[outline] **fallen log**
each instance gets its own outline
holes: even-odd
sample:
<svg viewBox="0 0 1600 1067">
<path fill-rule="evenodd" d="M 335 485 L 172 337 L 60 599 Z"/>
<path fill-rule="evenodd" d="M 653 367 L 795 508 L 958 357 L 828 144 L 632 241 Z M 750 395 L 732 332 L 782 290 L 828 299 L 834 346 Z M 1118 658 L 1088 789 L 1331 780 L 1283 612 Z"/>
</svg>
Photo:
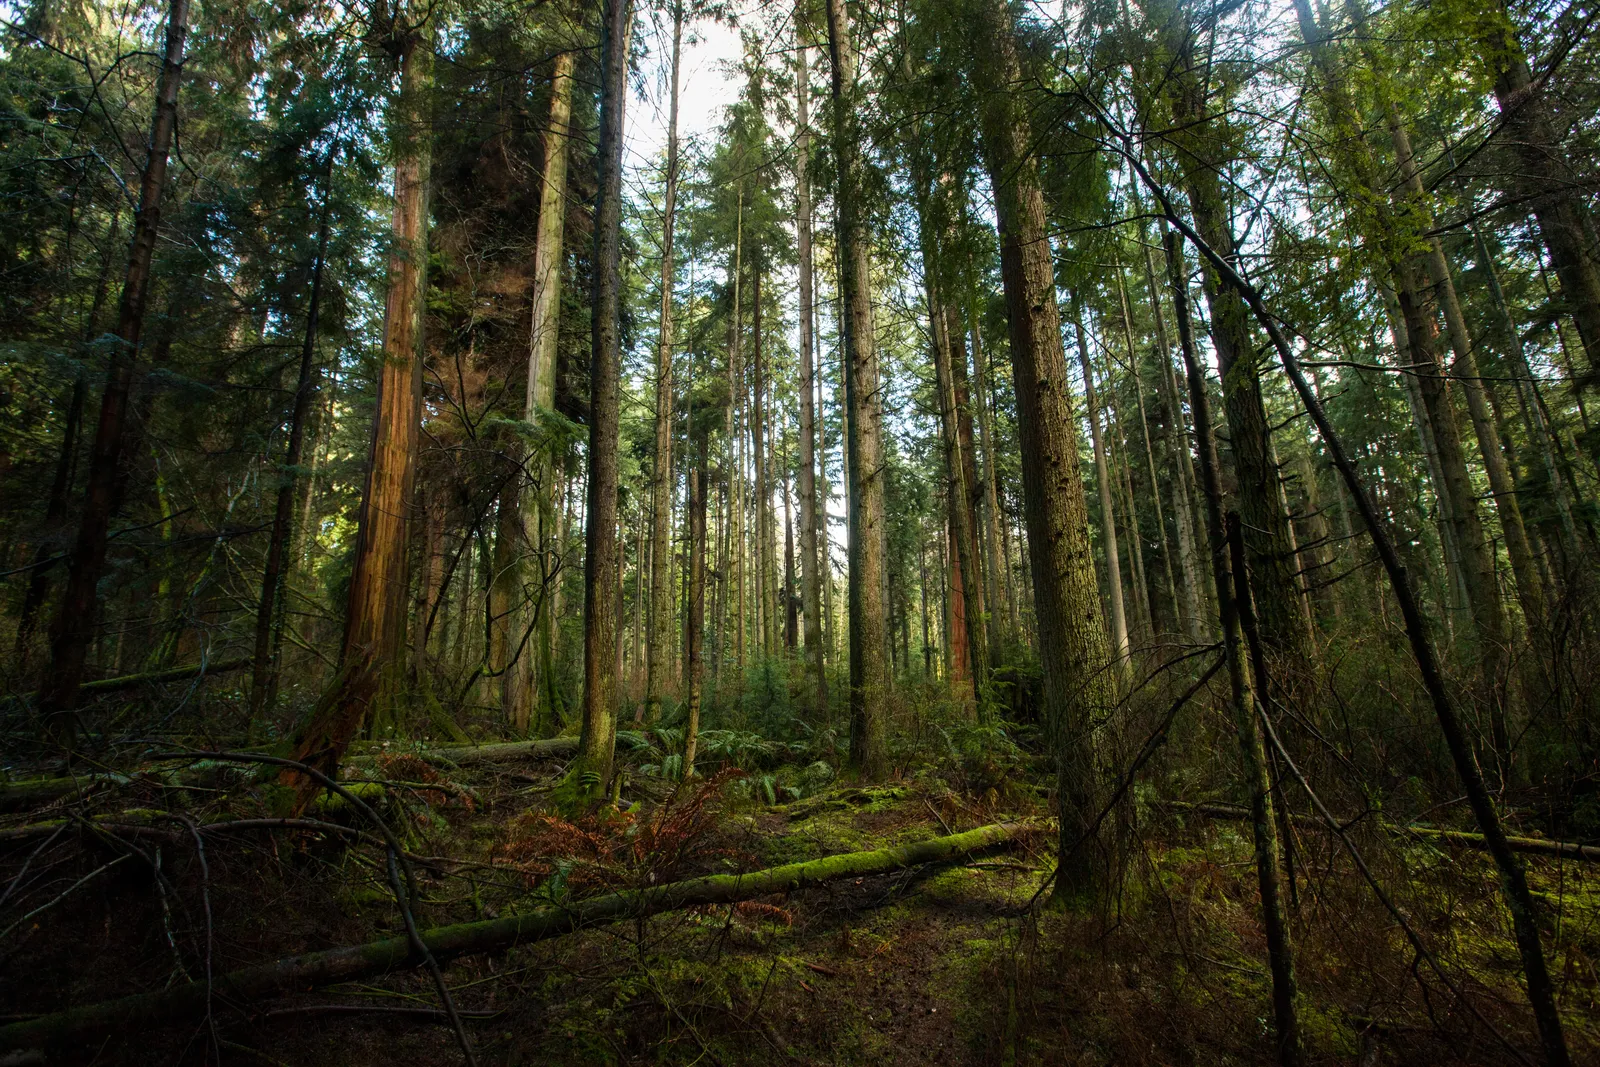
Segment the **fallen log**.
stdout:
<svg viewBox="0 0 1600 1067">
<path fill-rule="evenodd" d="M 442 961 L 468 955 L 484 954 L 563 935 L 593 925 L 640 918 L 692 906 L 726 904 L 794 890 L 838 878 L 877 875 L 920 864 L 950 859 L 1009 841 L 1028 828 L 1022 823 L 999 823 L 953 835 L 875 851 L 849 853 L 742 874 L 715 875 L 606 895 L 562 906 L 542 907 L 520 915 L 435 928 L 419 934 L 434 958 Z M 0 1051 L 65 1046 L 113 1030 L 123 1036 L 175 1020 L 203 1016 L 212 1002 L 237 1004 L 418 967 L 424 961 L 405 936 L 276 960 L 217 976 L 212 983 L 198 982 L 87 1005 L 0 1027 Z"/>
<path fill-rule="evenodd" d="M 526 759 L 542 759 L 566 756 L 576 752 L 578 744 L 577 737 L 562 737 L 551 739 L 444 747 L 434 750 L 435 754 L 459 766 L 464 766 L 481 763 L 498 763 Z"/>
<path fill-rule="evenodd" d="M 87 681 L 80 685 L 80 691 L 89 694 L 96 694 L 121 691 L 147 685 L 184 680 L 198 676 L 230 673 L 250 666 L 253 662 L 251 657 L 245 656 L 216 662 L 189 664 L 153 671 Z M 33 699 L 37 693 L 22 694 L 24 699 Z"/>
<path fill-rule="evenodd" d="M 1600 846 L 1530 837 L 1508 837 L 1507 842 L 1513 852 L 1600 863 Z M 1410 836 L 1417 839 L 1436 842 L 1446 842 L 1464 847 L 1487 850 L 1483 835 L 1471 832 L 1420 826 L 1394 824 L 1380 821 L 1376 824 L 1389 834 Z M 1153 805 L 1159 809 L 1233 821 L 1248 821 L 1252 816 L 1248 808 L 1215 802 L 1158 801 Z M 1292 817 L 1298 823 L 1327 829 L 1321 821 L 1307 816 L 1297 815 Z M 1342 825 L 1348 825 L 1348 820 L 1342 820 Z"/>
</svg>

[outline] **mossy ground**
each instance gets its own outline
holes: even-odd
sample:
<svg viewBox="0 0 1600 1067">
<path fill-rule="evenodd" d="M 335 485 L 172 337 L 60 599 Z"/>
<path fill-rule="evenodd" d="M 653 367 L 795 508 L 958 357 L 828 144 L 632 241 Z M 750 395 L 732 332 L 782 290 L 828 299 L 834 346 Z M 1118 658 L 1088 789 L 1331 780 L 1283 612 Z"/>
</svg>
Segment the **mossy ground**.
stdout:
<svg viewBox="0 0 1600 1067">
<path fill-rule="evenodd" d="M 389 781 L 382 808 L 414 854 L 426 924 L 468 920 L 641 879 L 751 869 L 901 843 L 1008 818 L 1039 819 L 1040 830 L 1004 850 L 877 877 L 846 879 L 743 905 L 676 912 L 452 964 L 448 978 L 484 1064 L 950 1064 L 1272 1063 L 1267 983 L 1248 843 L 1232 823 L 1152 821 L 1131 838 L 1118 888 L 1088 913 L 1052 913 L 1035 907 L 1054 859 L 1047 807 L 1032 791 L 956 793 L 931 780 L 872 786 L 840 781 L 789 804 L 773 805 L 736 780 L 707 799 L 705 820 L 673 846 L 659 832 L 652 849 L 680 848 L 670 862 L 635 846 L 676 791 L 669 781 L 636 772 L 624 792 L 634 811 L 576 822 L 538 817 L 563 769 L 557 764 L 431 769 L 406 755 L 380 758 L 370 776 Z M 377 850 L 305 833 L 207 840 L 208 880 L 182 835 L 136 840 L 162 863 L 160 880 L 128 863 L 11 940 L 0 997 L 19 1016 L 203 975 L 204 903 L 211 903 L 215 968 L 395 934 L 401 928 Z M 1428 970 L 1331 842 L 1307 833 L 1297 848 L 1295 909 L 1302 1023 L 1311 1064 L 1514 1063 L 1489 1027 L 1522 1049 L 1533 1047 L 1493 873 L 1481 854 L 1365 839 L 1376 869 L 1480 1020 Z M 190 1024 L 80 1050 L 82 1062 L 400 1065 L 456 1062 L 459 1056 L 426 978 L 408 973 L 259 1005 L 219 1006 L 216 1031 Z M 1585 864 L 1534 862 L 1530 876 L 1550 915 L 1549 944 L 1578 1063 L 1600 1056 L 1595 959 L 1600 957 L 1600 872 Z M 194 817 L 269 815 L 270 798 L 234 771 L 220 770 L 188 794 Z M 173 795 L 135 784 L 89 802 L 148 821 Z M 58 862 L 75 876 L 105 862 L 113 847 L 86 834 Z M 351 1015 L 328 1005 L 372 1005 L 398 1010 Z M 354 823 L 356 814 L 335 804 L 318 816 Z M 540 855 L 568 835 L 560 863 Z M 6 881 L 22 857 L 6 855 Z"/>
</svg>

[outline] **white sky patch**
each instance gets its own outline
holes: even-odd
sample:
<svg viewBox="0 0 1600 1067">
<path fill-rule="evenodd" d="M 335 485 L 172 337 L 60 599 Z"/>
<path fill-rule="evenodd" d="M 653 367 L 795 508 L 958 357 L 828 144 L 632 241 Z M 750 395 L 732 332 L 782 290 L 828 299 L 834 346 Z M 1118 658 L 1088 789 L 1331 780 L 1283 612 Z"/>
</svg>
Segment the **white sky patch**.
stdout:
<svg viewBox="0 0 1600 1067">
<path fill-rule="evenodd" d="M 697 137 L 709 138 L 723 121 L 725 108 L 737 100 L 739 89 L 738 76 L 732 68 L 742 56 L 739 29 L 707 19 L 685 22 L 681 61 L 679 133 L 681 144 Z M 639 72 L 649 95 L 642 100 L 636 93 L 630 95 L 625 136 L 625 165 L 630 183 L 659 181 L 653 172 L 660 169 L 666 148 L 669 113 L 671 22 L 651 16 L 640 18 L 634 32 L 646 35 L 649 51 Z"/>
</svg>

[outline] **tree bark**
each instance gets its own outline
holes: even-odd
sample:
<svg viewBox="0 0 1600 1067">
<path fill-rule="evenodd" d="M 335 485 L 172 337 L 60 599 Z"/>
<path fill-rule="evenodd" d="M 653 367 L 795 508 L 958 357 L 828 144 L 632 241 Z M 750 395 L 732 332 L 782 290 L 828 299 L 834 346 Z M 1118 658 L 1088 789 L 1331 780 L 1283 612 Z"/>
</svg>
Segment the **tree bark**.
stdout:
<svg viewBox="0 0 1600 1067">
<path fill-rule="evenodd" d="M 1246 305 L 1230 288 L 1220 283 L 1208 262 L 1202 279 L 1211 313 L 1211 334 L 1220 365 L 1230 447 L 1232 452 L 1262 634 L 1267 647 L 1290 663 L 1305 662 L 1313 647 L 1299 596 L 1288 516 L 1279 493 L 1278 472 L 1271 459 L 1270 432 L 1260 381 L 1261 364 Z M 1219 158 L 1220 129 L 1227 120 L 1209 110 L 1187 17 L 1179 15 L 1165 29 L 1178 65 L 1167 88 L 1173 121 L 1180 130 L 1178 159 L 1199 234 L 1230 263 L 1238 258 L 1219 175 L 1224 160 Z"/>
<path fill-rule="evenodd" d="M 966 680 L 970 685 L 974 711 L 980 722 L 989 720 L 988 652 L 987 635 L 982 619 L 981 576 L 978 566 L 965 459 L 959 425 L 959 408 L 952 366 L 953 354 L 947 314 L 938 290 L 930 280 L 927 294 L 945 459 L 947 515 L 950 538 L 953 544 L 951 579 L 952 599 L 951 610 L 952 680 Z M 925 270 L 927 266 L 929 242 L 924 242 Z"/>
<path fill-rule="evenodd" d="M 1139 235 L 1146 285 L 1156 330 L 1158 385 L 1166 411 L 1164 433 L 1168 454 L 1176 463 L 1171 482 L 1186 627 L 1191 641 L 1198 642 L 1205 639 L 1206 586 L 1196 547 L 1195 476 L 1172 359 L 1172 355 L 1147 228 L 1135 185 L 1134 204 L 1140 214 Z"/>
<path fill-rule="evenodd" d="M 1093 373 L 1088 354 L 1088 343 L 1083 325 L 1080 299 L 1075 291 L 1071 296 L 1078 357 L 1085 384 L 1085 407 L 1090 429 L 1101 517 L 1101 530 L 1107 569 L 1108 597 L 1111 614 L 1111 650 L 1116 661 L 1125 673 L 1129 670 L 1129 640 L 1122 580 L 1119 544 L 1116 526 L 1112 487 L 1102 434 Z"/>
<path fill-rule="evenodd" d="M 814 297 L 811 198 L 808 169 L 810 153 L 810 50 L 807 43 L 806 6 L 801 2 L 794 13 L 797 43 L 796 72 L 796 119 L 797 137 L 795 162 L 797 251 L 799 260 L 800 422 L 798 489 L 800 500 L 800 559 L 807 671 L 814 675 L 815 711 L 820 714 L 827 707 L 827 686 L 825 673 L 818 521 L 818 489 L 815 472 L 820 434 L 814 397 L 817 386 L 814 361 Z"/>
<path fill-rule="evenodd" d="M 681 776 L 684 780 L 694 776 L 703 688 L 703 638 L 705 607 L 706 553 L 706 504 L 708 443 L 702 435 L 695 446 L 697 454 L 688 474 L 688 592 L 685 617 L 686 650 L 685 686 L 687 694 L 687 717 L 685 727 L 685 743 Z"/>
<path fill-rule="evenodd" d="M 1102 622 L 1079 465 L 1075 418 L 1067 379 L 1044 204 L 1028 120 L 1017 92 L 1022 76 L 1010 13 L 1002 0 L 986 0 L 981 9 L 979 79 L 985 91 L 981 125 L 983 148 L 995 193 L 1001 244 L 1001 271 L 1007 304 L 1039 652 L 1042 669 L 1044 717 L 1054 737 L 1057 758 L 1061 860 L 1054 889 L 1058 900 L 1082 899 L 1103 887 L 1106 877 L 1095 849 L 1077 846 L 1092 835 L 1098 788 L 1093 724 L 1115 703 L 1108 666 L 1112 659 Z"/>
<path fill-rule="evenodd" d="M 178 93 L 188 32 L 189 0 L 171 0 L 155 107 L 114 336 L 95 435 L 92 442 L 83 509 L 76 541 L 69 557 L 65 589 L 51 632 L 51 663 L 38 704 L 49 731 L 63 737 L 75 731 L 67 717 L 75 707 L 95 627 L 98 585 L 105 568 L 110 522 L 119 509 L 123 479 L 121 468 L 135 368 L 140 351 L 170 150 L 176 125 Z"/>
<path fill-rule="evenodd" d="M 868 238 L 864 215 L 860 120 L 856 110 L 856 58 L 845 0 L 826 0 L 832 73 L 833 136 L 838 178 L 836 204 L 839 215 L 838 251 L 844 306 L 844 353 L 848 369 L 846 382 L 849 519 L 849 597 L 851 685 L 851 761 L 867 778 L 881 777 L 887 770 L 887 700 L 892 686 L 886 594 L 887 564 L 884 533 L 886 526 L 884 454 L 878 356 L 874 331 Z"/>
<path fill-rule="evenodd" d="M 652 639 L 648 652 L 645 716 L 651 722 L 660 714 L 662 702 L 671 689 L 670 664 L 674 643 L 668 635 L 676 633 L 676 611 L 670 575 L 671 552 L 671 514 L 674 483 L 673 468 L 673 343 L 674 235 L 679 164 L 678 122 L 683 3 L 675 0 L 671 9 L 673 24 L 665 190 L 663 206 L 661 297 L 656 373 L 655 452 L 652 486 L 652 546 L 651 581 Z"/>
<path fill-rule="evenodd" d="M 391 706 L 404 675 L 404 642 L 408 601 L 407 548 L 419 427 L 422 374 L 422 316 L 426 278 L 428 194 L 432 131 L 426 98 L 431 71 L 431 37 L 422 27 L 411 27 L 402 43 L 399 95 L 394 102 L 393 123 L 397 147 L 382 361 L 341 654 L 341 668 L 333 688 L 294 739 L 293 758 L 334 777 L 347 745 L 361 726 Z M 320 789 L 310 777 L 287 770 L 283 779 L 295 789 L 295 814 L 300 813 Z"/>
<path fill-rule="evenodd" d="M 536 228 L 531 320 L 524 420 L 536 426 L 544 413 L 554 408 L 565 247 L 567 176 L 575 52 L 565 50 L 556 56 L 552 74 L 550 114 L 545 139 L 539 215 Z M 520 707 L 542 726 L 553 718 L 561 704 L 553 669 L 559 610 L 557 602 L 564 567 L 559 514 L 563 479 L 550 446 L 540 443 L 529 457 L 531 485 L 522 497 L 523 527 L 538 569 L 538 593 L 533 605 L 536 651 L 528 697 Z"/>
<path fill-rule="evenodd" d="M 584 689 L 579 755 L 574 767 L 581 792 L 590 799 L 600 796 L 610 781 L 615 740 L 618 670 L 615 646 L 619 631 L 616 598 L 620 575 L 617 532 L 620 387 L 620 254 L 621 176 L 631 0 L 605 0 L 601 41 L 602 89 L 598 156 L 599 186 L 595 215 L 595 241 L 593 265 L 589 449 L 585 566 Z"/>
</svg>

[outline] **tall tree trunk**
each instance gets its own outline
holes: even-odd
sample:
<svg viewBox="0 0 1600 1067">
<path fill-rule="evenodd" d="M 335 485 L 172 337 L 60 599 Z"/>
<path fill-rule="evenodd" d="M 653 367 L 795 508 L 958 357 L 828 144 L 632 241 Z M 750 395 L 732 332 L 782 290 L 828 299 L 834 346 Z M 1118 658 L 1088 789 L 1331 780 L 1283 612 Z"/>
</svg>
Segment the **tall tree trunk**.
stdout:
<svg viewBox="0 0 1600 1067">
<path fill-rule="evenodd" d="M 790 654 L 798 648 L 799 634 L 799 603 L 795 590 L 795 545 L 791 486 L 786 454 L 780 464 L 784 512 L 785 549 L 784 578 L 781 596 L 784 620 L 784 647 Z"/>
<path fill-rule="evenodd" d="M 800 559 L 807 671 L 814 675 L 815 709 L 819 714 L 827 707 L 818 522 L 818 491 L 815 472 L 821 435 L 815 398 L 817 385 L 814 363 L 814 295 L 811 202 L 808 168 L 810 152 L 810 55 L 806 6 L 801 2 L 794 13 L 797 41 L 796 76 L 796 136 L 795 177 L 797 194 L 796 225 L 799 264 L 800 418 L 798 489 L 800 500 Z"/>
<path fill-rule="evenodd" d="M 1592 222 L 1581 192 L 1584 180 L 1573 170 L 1566 147 L 1557 135 L 1544 81 L 1534 79 L 1510 12 L 1503 2 L 1486 5 L 1473 20 L 1486 66 L 1494 82 L 1495 97 L 1507 131 L 1508 150 L 1517 160 L 1508 170 L 1521 188 L 1511 190 L 1529 199 L 1539 233 L 1560 281 L 1562 303 L 1576 325 L 1588 361 L 1580 382 L 1593 388 L 1600 365 L 1600 270 L 1587 247 L 1586 233 L 1592 232 Z"/>
<path fill-rule="evenodd" d="M 1166 326 L 1147 228 L 1135 185 L 1134 204 L 1139 216 L 1139 241 L 1142 253 L 1145 281 L 1156 331 L 1158 384 L 1166 412 L 1164 436 L 1170 461 L 1175 461 L 1175 468 L 1171 473 L 1172 494 L 1182 586 L 1183 608 L 1187 632 L 1192 643 L 1205 640 L 1206 586 L 1196 547 L 1194 490 L 1195 478 Z"/>
<path fill-rule="evenodd" d="M 1468 411 L 1490 486 L 1521 604 L 1530 621 L 1543 618 L 1542 593 L 1515 487 L 1479 372 L 1473 345 L 1441 239 L 1430 237 L 1423 258 L 1435 301 L 1442 310 L 1453 360 L 1452 376 L 1466 398 Z M 1412 153 L 1409 135 L 1391 101 L 1390 106 L 1390 128 L 1397 159 L 1409 194 L 1410 207 L 1422 225 L 1432 228 L 1432 215 L 1419 171 Z"/>
<path fill-rule="evenodd" d="M 1211 311 L 1211 334 L 1220 365 L 1229 437 L 1261 631 L 1267 647 L 1291 663 L 1305 662 L 1313 647 L 1300 600 L 1289 520 L 1279 493 L 1278 472 L 1271 461 L 1270 430 L 1261 388 L 1259 357 L 1247 307 L 1237 294 L 1220 283 L 1208 262 L 1204 274 L 1204 288 Z M 1180 129 L 1178 158 L 1199 234 L 1230 263 L 1237 258 L 1229 213 L 1219 179 L 1225 119 L 1210 111 L 1187 17 L 1177 16 L 1165 29 L 1179 67 L 1167 83 L 1173 121 Z"/>
<path fill-rule="evenodd" d="M 95 627 L 98 585 L 105 568 L 110 521 L 119 508 L 123 478 L 121 464 L 135 368 L 140 350 L 170 149 L 176 124 L 178 92 L 188 31 L 189 0 L 171 0 L 151 131 L 119 307 L 118 318 L 95 435 L 92 442 L 84 502 L 77 538 L 72 550 L 62 600 L 52 627 L 50 669 L 40 692 L 39 707 L 52 734 L 71 734 L 72 722 L 63 718 L 75 708 Z"/>
<path fill-rule="evenodd" d="M 1213 578 L 1218 595 L 1223 642 L 1233 696 L 1232 709 L 1239 741 L 1244 783 L 1250 797 L 1252 831 L 1259 889 L 1272 978 L 1279 1063 L 1292 1065 L 1300 1060 L 1292 945 L 1281 899 L 1281 849 L 1265 750 L 1256 719 L 1257 697 L 1241 626 L 1241 614 L 1251 609 L 1245 554 L 1237 514 L 1229 514 L 1227 527 L 1223 515 L 1220 469 L 1204 374 L 1196 355 L 1188 308 L 1187 273 L 1178 234 L 1164 233 L 1166 256 L 1182 358 L 1185 366 L 1211 545 Z"/>
<path fill-rule="evenodd" d="M 888 656 L 886 520 L 884 454 L 878 356 L 873 322 L 870 266 L 863 186 L 862 137 L 856 99 L 856 58 L 845 0 L 826 0 L 832 72 L 833 135 L 838 183 L 836 204 L 839 215 L 838 252 L 845 309 L 843 347 L 847 365 L 849 540 L 851 762 L 870 778 L 881 777 L 887 770 L 887 701 L 892 685 Z"/>
<path fill-rule="evenodd" d="M 990 390 L 989 371 L 975 310 L 969 308 L 968 332 L 970 336 L 980 436 L 984 459 L 981 478 L 983 482 L 985 574 L 988 582 L 988 604 L 990 608 L 990 642 L 993 655 L 998 656 L 1006 634 L 1016 631 L 1016 610 L 1009 577 L 1009 558 L 998 489 L 997 459 Z"/>
<path fill-rule="evenodd" d="M 1150 482 L 1150 495 L 1155 514 L 1166 590 L 1174 615 L 1181 613 L 1176 582 L 1172 565 L 1172 552 L 1168 541 L 1164 507 L 1161 501 L 1159 472 L 1155 464 L 1146 409 L 1143 382 L 1139 367 L 1139 356 L 1133 340 L 1130 305 L 1126 291 L 1125 270 L 1119 262 L 1117 273 L 1117 283 L 1124 337 L 1138 410 L 1141 436 Z M 1151 619 L 1154 631 L 1154 614 L 1152 610 Z"/>
<path fill-rule="evenodd" d="M 408 601 L 407 548 L 419 428 L 423 349 L 422 316 L 426 280 L 428 193 L 432 133 L 427 101 L 432 55 L 431 34 L 413 26 L 402 41 L 399 94 L 394 103 L 393 127 L 397 149 L 383 352 L 341 654 L 341 669 L 332 689 L 294 739 L 294 758 L 333 776 L 356 730 L 393 707 L 404 677 L 404 642 Z M 309 777 L 290 772 L 284 776 L 296 788 L 295 810 L 302 810 L 320 789 Z"/>
<path fill-rule="evenodd" d="M 1128 671 L 1129 639 L 1121 572 L 1120 551 L 1116 527 L 1112 485 L 1102 433 L 1093 372 L 1088 353 L 1087 335 L 1082 322 L 1082 310 L 1079 296 L 1075 291 L 1071 297 L 1079 362 L 1085 385 L 1085 408 L 1089 423 L 1101 516 L 1101 530 L 1107 569 L 1108 596 L 1111 614 L 1111 646 L 1113 655 L 1124 671 Z"/>
<path fill-rule="evenodd" d="M 545 136 L 539 218 L 536 226 L 531 319 L 524 420 L 537 425 L 543 413 L 554 408 L 562 288 L 565 260 L 566 194 L 575 52 L 568 50 L 556 55 L 552 74 L 550 114 Z M 520 707 L 542 724 L 556 715 L 560 699 L 553 670 L 564 556 L 559 512 L 564 496 L 564 480 L 551 447 L 540 445 L 530 457 L 530 486 L 522 498 L 523 526 L 537 564 L 538 592 L 533 606 L 536 650 L 528 698 Z"/>
<path fill-rule="evenodd" d="M 970 611 L 967 576 L 973 574 L 969 516 L 965 506 L 966 495 L 949 343 L 942 306 L 930 279 L 928 294 L 929 317 L 939 402 L 941 433 L 945 463 L 946 539 L 951 543 L 948 555 L 948 599 L 946 645 L 948 652 L 948 680 L 952 683 L 965 683 L 971 698 L 971 711 L 980 714 L 983 683 L 979 669 L 982 634 L 976 612 Z M 978 644 L 972 640 L 977 629 Z"/>
<path fill-rule="evenodd" d="M 707 486 L 707 460 L 708 442 L 702 434 L 693 444 L 695 455 L 688 473 L 688 591 L 685 614 L 686 652 L 685 681 L 687 711 L 682 779 L 694 777 L 703 685 L 703 636 L 705 611 Z"/>
<path fill-rule="evenodd" d="M 281 645 L 283 580 L 286 558 L 292 551 L 293 534 L 292 521 L 298 467 L 301 463 L 305 434 L 317 377 L 316 352 L 325 259 L 329 234 L 329 192 L 325 189 L 311 279 L 311 286 L 283 468 L 280 477 L 255 626 L 250 718 L 255 719 L 275 703 Z M 330 154 L 328 170 L 331 179 L 332 159 Z"/>
<path fill-rule="evenodd" d="M 660 713 L 662 701 L 670 687 L 670 665 L 676 614 L 670 577 L 671 549 L 671 515 L 673 492 L 673 341 L 674 237 L 679 161 L 678 127 L 681 41 L 684 12 L 681 1 L 672 3 L 673 34 L 670 67 L 670 94 L 665 188 L 663 210 L 660 326 L 657 349 L 655 423 L 655 454 L 652 484 L 652 537 L 651 606 L 653 617 L 653 639 L 649 648 L 645 714 L 651 721 Z"/>
<path fill-rule="evenodd" d="M 58 541 L 66 532 L 69 504 L 77 468 L 84 409 L 87 401 L 88 381 L 81 367 L 74 375 L 63 426 L 62 437 L 43 523 L 44 534 L 34 552 L 30 576 L 18 618 L 13 652 L 18 673 L 25 673 L 30 657 L 38 615 L 43 608 L 48 592 L 50 575 L 58 560 L 51 558 L 59 546 Z M 80 342 L 87 350 L 98 335 L 98 325 L 115 263 L 114 249 L 120 233 L 121 211 L 119 206 L 113 214 L 93 297 L 82 327 Z"/>
<path fill-rule="evenodd" d="M 1060 813 L 1060 854 L 1055 890 L 1058 900 L 1082 899 L 1105 885 L 1096 849 L 1090 845 L 1098 796 L 1094 725 L 1114 703 L 1110 677 L 1104 669 L 1112 659 L 1098 607 L 1098 594 L 1079 465 L 1075 418 L 1067 379 L 1044 204 L 1028 119 L 1018 92 L 1022 77 L 1010 13 L 1003 0 L 985 0 L 981 8 L 979 79 L 986 91 L 981 121 L 983 149 L 995 194 L 1001 242 L 1001 272 L 1007 303 L 1035 605 L 1045 720 L 1055 737 Z"/>
<path fill-rule="evenodd" d="M 745 659 L 744 479 L 742 405 L 744 390 L 744 370 L 742 364 L 742 327 L 741 316 L 743 187 L 742 182 L 737 192 L 735 248 L 730 280 L 732 308 L 728 360 L 728 402 L 724 440 L 727 451 L 727 476 L 730 488 L 729 566 L 731 570 L 731 595 L 728 599 L 735 649 L 735 668 L 742 677 Z"/>
<path fill-rule="evenodd" d="M 617 529 L 620 389 L 620 241 L 622 157 L 631 0 L 605 0 L 601 44 L 602 88 L 598 159 L 599 185 L 595 216 L 595 242 L 593 262 L 590 418 L 585 567 L 584 682 L 582 724 L 577 765 L 579 790 L 591 799 L 601 794 L 610 781 L 615 740 L 618 670 L 615 645 L 619 630 L 615 595 L 620 582 Z"/>
<path fill-rule="evenodd" d="M 764 263 L 758 245 L 752 275 L 752 337 L 752 384 L 751 433 L 755 483 L 754 520 L 757 579 L 756 587 L 758 618 L 764 659 L 776 656 L 779 640 L 775 587 L 776 575 L 774 515 L 772 509 L 773 476 L 770 452 L 770 437 L 766 408 L 767 378 L 762 298 Z"/>
<path fill-rule="evenodd" d="M 915 165 L 919 171 L 921 252 L 944 456 L 948 532 L 951 539 L 951 681 L 967 681 L 971 690 L 972 708 L 980 722 L 989 720 L 989 653 L 972 488 L 975 480 L 969 419 L 965 434 L 962 426 L 966 355 L 959 320 L 946 301 L 948 271 L 938 249 L 949 230 L 948 189 L 933 176 L 926 160 Z M 958 375 L 955 364 L 959 358 L 963 371 Z"/>
</svg>

